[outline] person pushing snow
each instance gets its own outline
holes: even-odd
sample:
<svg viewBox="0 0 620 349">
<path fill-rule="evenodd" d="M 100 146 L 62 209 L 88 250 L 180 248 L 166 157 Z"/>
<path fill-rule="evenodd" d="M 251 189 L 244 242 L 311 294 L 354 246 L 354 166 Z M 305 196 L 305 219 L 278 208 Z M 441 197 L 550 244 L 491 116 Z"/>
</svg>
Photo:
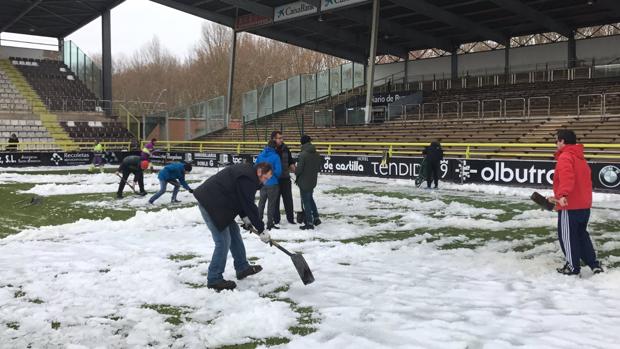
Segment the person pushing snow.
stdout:
<svg viewBox="0 0 620 349">
<path fill-rule="evenodd" d="M 193 190 L 189 186 L 185 180 L 185 174 L 191 172 L 192 168 L 192 164 L 177 162 L 177 163 L 173 163 L 166 166 L 158 172 L 158 177 L 160 185 L 160 190 L 149 199 L 149 203 L 152 204 L 162 195 L 166 192 L 167 184 L 171 184 L 173 188 L 171 203 L 181 202 L 177 200 L 177 196 L 180 186 L 182 186 L 192 194 Z"/>
<path fill-rule="evenodd" d="M 245 247 L 240 233 L 240 229 L 234 218 L 238 216 L 242 219 L 244 229 L 251 230 L 253 225 L 256 229 L 261 240 L 266 243 L 270 242 L 271 238 L 269 233 L 264 231 L 264 224 L 259 216 L 255 200 L 256 191 L 273 176 L 271 164 L 263 162 L 255 165 L 249 164 L 238 164 L 229 166 L 209 178 L 194 191 L 194 196 L 197 200 L 199 209 L 208 228 L 211 232 L 215 246 L 208 270 L 207 287 L 216 291 L 236 289 L 236 282 L 223 279 L 227 258 L 229 250 L 233 256 L 237 279 L 241 280 L 262 270 L 261 265 L 250 265 L 247 259 Z"/>
</svg>

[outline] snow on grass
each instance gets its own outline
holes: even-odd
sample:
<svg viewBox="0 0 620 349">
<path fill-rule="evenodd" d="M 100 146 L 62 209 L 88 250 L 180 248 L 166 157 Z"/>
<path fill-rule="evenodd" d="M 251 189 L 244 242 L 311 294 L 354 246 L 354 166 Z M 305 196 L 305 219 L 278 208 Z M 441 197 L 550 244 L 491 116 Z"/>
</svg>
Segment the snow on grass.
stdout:
<svg viewBox="0 0 620 349">
<path fill-rule="evenodd" d="M 257 237 L 243 232 L 249 259 L 265 268 L 261 273 L 238 282 L 235 292 L 215 293 L 204 286 L 214 243 L 190 195 L 181 191 L 182 206 L 169 206 L 166 197 L 160 199 L 157 211 L 140 211 L 148 198 L 129 196 L 121 200 L 81 200 L 77 205 L 108 208 L 117 206 L 137 211 L 134 217 L 124 220 L 82 219 L 70 224 L 28 229 L 0 240 L 0 343 L 9 347 L 145 347 L 200 348 L 241 344 L 309 348 L 506 348 L 519 347 L 563 348 L 572 347 L 611 348 L 620 341 L 617 327 L 620 322 L 620 271 L 615 267 L 595 276 L 585 267 L 581 278 L 561 276 L 553 270 L 563 263 L 555 235 L 556 214 L 536 209 L 527 196 L 486 186 L 464 188 L 446 183 L 439 192 L 414 189 L 412 182 L 321 175 L 315 197 L 324 223 L 312 231 L 300 231 L 297 226 L 284 223 L 270 233 L 288 249 L 303 253 L 317 281 L 304 287 L 287 255 L 260 242 Z M 599 240 L 605 263 L 620 263 L 617 209 L 593 209 L 594 243 Z M 113 173 L 81 177 L 82 181 L 98 180 L 104 193 L 117 190 Z M 40 185 L 74 185 L 70 180 L 48 176 L 48 182 L 24 175 L 25 180 Z M 203 169 L 192 173 L 188 178 L 197 183 L 216 171 Z M 617 195 L 597 198 L 612 206 L 620 203 Z M 234 280 L 234 268 L 230 259 L 224 277 Z M 80 185 L 57 191 L 58 195 L 73 193 Z M 298 190 L 293 189 L 296 208 L 299 201 Z"/>
</svg>

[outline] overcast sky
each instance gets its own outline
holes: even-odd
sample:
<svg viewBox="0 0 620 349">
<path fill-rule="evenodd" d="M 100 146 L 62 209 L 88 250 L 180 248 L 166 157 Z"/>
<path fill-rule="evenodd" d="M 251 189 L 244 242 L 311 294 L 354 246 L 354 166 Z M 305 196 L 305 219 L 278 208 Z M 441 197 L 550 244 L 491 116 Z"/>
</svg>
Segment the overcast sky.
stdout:
<svg viewBox="0 0 620 349">
<path fill-rule="evenodd" d="M 112 50 L 115 57 L 121 54 L 129 56 L 136 50 L 152 39 L 154 35 L 158 36 L 162 44 L 172 52 L 181 57 L 186 56 L 189 49 L 199 41 L 202 25 L 206 20 L 145 0 L 127 0 L 111 10 L 112 24 Z M 100 17 L 66 38 L 76 43 L 82 50 L 91 55 L 101 52 L 101 22 Z"/>
</svg>

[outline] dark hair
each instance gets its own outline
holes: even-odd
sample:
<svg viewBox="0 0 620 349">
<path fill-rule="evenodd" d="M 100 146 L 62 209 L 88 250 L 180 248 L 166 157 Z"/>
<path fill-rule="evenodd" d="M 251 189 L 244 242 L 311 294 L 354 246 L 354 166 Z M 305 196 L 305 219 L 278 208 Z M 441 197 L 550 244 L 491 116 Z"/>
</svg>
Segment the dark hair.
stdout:
<svg viewBox="0 0 620 349">
<path fill-rule="evenodd" d="M 273 140 L 275 139 L 277 135 L 282 135 L 282 132 L 278 130 L 274 130 L 276 131 L 272 131 L 270 139 Z"/>
<path fill-rule="evenodd" d="M 260 169 L 263 174 L 266 173 L 267 173 L 272 171 L 272 167 L 270 163 L 266 162 L 260 162 L 262 163 L 258 163 L 255 165 L 255 169 Z"/>
<path fill-rule="evenodd" d="M 275 149 L 277 146 L 277 144 L 275 140 L 273 139 L 271 139 L 268 143 L 267 145 L 269 145 L 267 146 Z"/>
<path fill-rule="evenodd" d="M 308 135 L 304 134 L 300 139 L 300 142 L 302 145 L 308 143 L 312 141 L 312 138 Z"/>
<path fill-rule="evenodd" d="M 565 145 L 566 144 L 576 144 L 577 142 L 577 138 L 575 132 L 571 130 L 565 129 L 559 129 L 556 134 L 557 140 L 563 140 Z"/>
<path fill-rule="evenodd" d="M 158 140 L 155 138 L 154 138 L 150 140 L 152 141 L 150 142 L 154 143 Z"/>
<path fill-rule="evenodd" d="M 189 163 L 184 163 L 184 171 L 187 172 L 191 172 L 192 170 L 192 165 Z"/>
</svg>

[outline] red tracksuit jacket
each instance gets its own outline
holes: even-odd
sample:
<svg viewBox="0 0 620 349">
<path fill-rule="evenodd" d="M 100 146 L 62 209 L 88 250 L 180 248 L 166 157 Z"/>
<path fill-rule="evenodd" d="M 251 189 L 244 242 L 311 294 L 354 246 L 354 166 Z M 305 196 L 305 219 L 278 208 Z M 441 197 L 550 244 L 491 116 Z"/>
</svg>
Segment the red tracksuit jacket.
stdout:
<svg viewBox="0 0 620 349">
<path fill-rule="evenodd" d="M 564 207 L 556 205 L 556 209 L 563 210 L 590 209 L 592 205 L 592 187 L 591 170 L 584 157 L 584 149 L 582 144 L 569 145 L 564 146 L 562 149 L 556 152 L 555 157 L 557 162 L 555 168 L 553 180 L 554 198 L 559 199 L 564 196 L 567 198 L 568 206 Z"/>
</svg>

